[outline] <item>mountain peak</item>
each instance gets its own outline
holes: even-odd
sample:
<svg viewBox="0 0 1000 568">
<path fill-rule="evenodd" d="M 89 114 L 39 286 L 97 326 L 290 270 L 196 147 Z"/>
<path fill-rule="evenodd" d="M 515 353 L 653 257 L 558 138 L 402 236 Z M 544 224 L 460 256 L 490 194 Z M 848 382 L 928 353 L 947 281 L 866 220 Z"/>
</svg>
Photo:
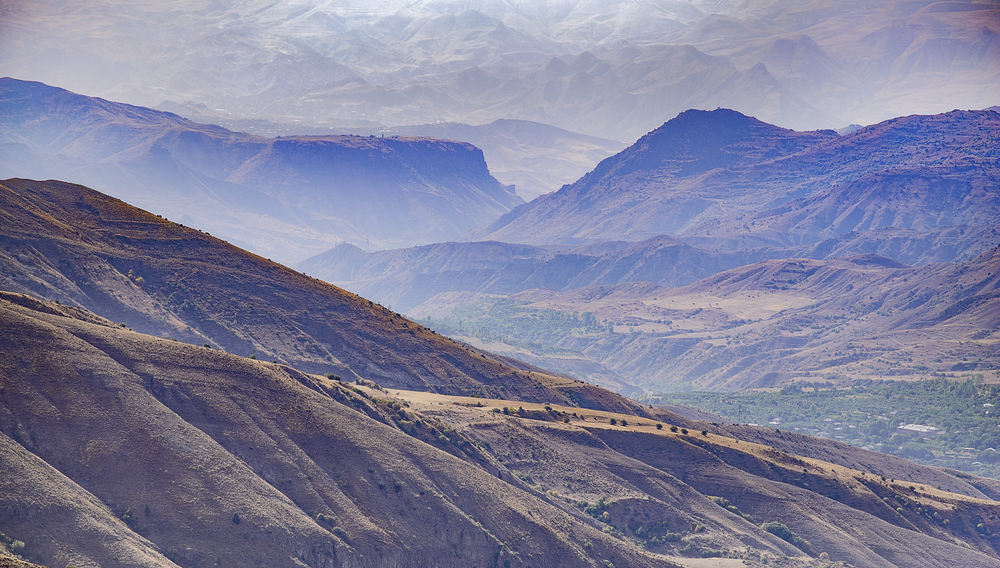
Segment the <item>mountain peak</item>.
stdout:
<svg viewBox="0 0 1000 568">
<path fill-rule="evenodd" d="M 611 167 L 617 176 L 641 170 L 682 177 L 694 176 L 718 168 L 729 168 L 768 160 L 788 155 L 812 145 L 834 133 L 825 133 L 817 138 L 817 132 L 798 132 L 772 125 L 730 109 L 720 108 L 711 111 L 695 109 L 687 110 L 641 138 L 631 147 L 607 161 L 606 167 Z"/>
<path fill-rule="evenodd" d="M 799 132 L 772 125 L 732 110 L 688 110 L 644 136 L 626 150 L 601 162 L 598 167 L 575 183 L 509 213 L 490 226 L 466 238 L 520 242 L 576 244 L 608 239 L 641 241 L 659 234 L 718 239 L 722 218 L 729 218 L 725 233 L 740 242 L 748 232 L 784 243 L 792 227 L 823 226 L 832 238 L 848 230 L 872 230 L 890 226 L 923 230 L 950 224 L 981 224 L 997 207 L 994 193 L 996 156 L 995 134 L 1000 126 L 1000 115 L 990 111 L 954 111 L 938 115 L 902 117 L 866 127 L 841 137 L 833 130 Z M 945 198 L 955 204 L 946 215 L 927 215 Z M 928 207 L 900 207 L 898 203 L 912 202 L 916 190 Z M 857 196 L 863 196 L 870 210 L 862 216 Z M 802 208 L 808 204 L 800 199 L 815 203 L 807 214 Z M 784 229 L 778 230 L 775 217 L 780 215 Z"/>
</svg>

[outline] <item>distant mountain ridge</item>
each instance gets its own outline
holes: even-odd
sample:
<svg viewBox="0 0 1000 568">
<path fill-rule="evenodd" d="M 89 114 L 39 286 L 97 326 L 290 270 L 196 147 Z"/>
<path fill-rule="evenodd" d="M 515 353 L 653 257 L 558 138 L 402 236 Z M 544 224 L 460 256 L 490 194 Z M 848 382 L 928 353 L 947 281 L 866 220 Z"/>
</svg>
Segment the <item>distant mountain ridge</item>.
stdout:
<svg viewBox="0 0 1000 568">
<path fill-rule="evenodd" d="M 797 237 L 811 244 L 788 245 L 793 233 L 755 233 L 748 238 L 737 232 L 731 239 L 743 247 L 725 251 L 729 240 L 721 238 L 688 238 L 684 240 L 661 236 L 638 242 L 608 241 L 593 245 L 561 246 L 537 246 L 483 241 L 444 243 L 384 251 L 366 252 L 349 244 L 341 245 L 296 264 L 297 269 L 393 307 L 405 313 L 440 293 L 459 292 L 482 294 L 512 294 L 538 288 L 566 291 L 582 287 L 648 281 L 664 286 L 684 286 L 716 273 L 766 259 L 795 258 L 826 259 L 864 254 L 879 254 L 909 265 L 966 261 L 1000 244 L 1000 224 L 945 226 L 926 231 L 889 228 L 850 232 L 816 242 L 814 237 Z M 752 239 L 756 246 L 752 249 L 746 245 Z M 703 244 L 703 249 L 690 243 Z"/>
<path fill-rule="evenodd" d="M 445 122 L 484 124 L 499 119 L 529 120 L 628 143 L 685 109 L 730 107 L 766 121 L 801 130 L 870 124 L 901 114 L 942 112 L 954 108 L 982 108 L 1000 103 L 998 6 L 985 2 L 919 0 L 872 3 L 855 0 L 791 0 L 780 2 L 542 0 L 528 3 L 491 0 L 447 0 L 434 2 L 390 2 L 295 4 L 246 2 L 214 7 L 156 7 L 128 1 L 111 14 L 98 2 L 20 3 L 0 20 L 0 74 L 58 84 L 76 91 L 153 107 L 166 101 L 191 102 L 238 117 L 327 126 L 358 126 L 373 131 L 383 126 Z"/>
<path fill-rule="evenodd" d="M 174 112 L 195 122 L 221 125 L 230 130 L 252 133 L 267 137 L 284 136 L 289 134 L 306 135 L 358 134 L 383 136 L 413 136 L 469 142 L 482 150 L 491 174 L 504 185 L 515 185 L 517 194 L 527 201 L 574 181 L 591 169 L 601 160 L 625 148 L 627 144 L 614 140 L 580 134 L 538 122 L 513 119 L 498 119 L 488 123 L 475 125 L 451 122 L 401 126 L 345 123 L 321 126 L 300 121 L 280 123 L 262 119 L 242 118 L 223 111 L 214 111 L 201 104 L 180 104 L 166 101 L 154 107 L 159 110 Z"/>
<path fill-rule="evenodd" d="M 405 313 L 438 293 L 461 291 L 491 294 L 511 294 L 534 288 L 565 290 L 586 286 L 648 281 L 674 286 L 686 285 L 717 272 L 781 253 L 775 251 L 719 252 L 701 250 L 669 237 L 658 237 L 640 243 L 608 242 L 595 251 L 586 246 L 558 248 L 492 242 L 448 243 L 368 253 L 350 245 L 342 245 L 299 263 L 296 268 L 316 277 L 344 286 L 361 295 L 374 298 Z"/>
<path fill-rule="evenodd" d="M 454 123 L 388 127 L 379 130 L 387 134 L 428 136 L 469 142 L 483 150 L 492 175 L 503 182 L 515 185 L 517 194 L 528 201 L 578 179 L 601 160 L 623 149 L 626 144 L 612 140 L 579 134 L 537 122 L 505 119 L 498 119 L 488 124 L 475 126 Z"/>
<path fill-rule="evenodd" d="M 1000 170 L 996 156 L 1000 130 L 1000 114 L 993 111 L 955 111 L 941 115 L 902 117 L 839 136 L 835 132 L 797 133 L 773 128 L 732 111 L 721 109 L 714 111 L 688 111 L 643 138 L 625 151 L 603 161 L 593 172 L 557 192 L 513 210 L 488 227 L 466 235 L 465 240 L 497 240 L 532 244 L 592 242 L 602 240 L 641 240 L 662 233 L 705 240 L 719 235 L 722 224 L 733 227 L 729 232 L 750 239 L 754 232 L 751 216 L 798 198 L 809 198 L 826 191 L 838 196 L 852 183 L 882 172 L 910 179 L 924 175 L 974 177 L 972 182 L 952 187 L 957 201 L 930 224 L 920 223 L 912 228 L 975 224 L 1000 217 L 1000 204 L 993 186 Z M 858 229 L 891 227 L 908 228 L 913 215 L 901 215 L 889 221 L 857 225 Z M 814 242 L 825 237 L 820 223 L 833 223 L 837 218 L 815 217 L 809 232 Z M 826 236 L 834 236 L 856 228 L 852 226 Z M 880 197 L 879 193 L 868 192 L 868 200 Z M 793 237 L 803 231 L 790 228 Z M 736 242 L 726 246 L 740 248 Z"/>
<path fill-rule="evenodd" d="M 77 95 L 53 86 L 0 78 L 0 102 L 6 111 L 0 116 L 0 177 L 58 178 L 84 183 L 179 221 L 206 229 L 273 258 L 299 260 L 344 240 L 376 247 L 410 245 L 451 239 L 491 221 L 524 200 L 490 176 L 481 151 L 470 144 L 414 137 L 304 136 L 269 139 L 191 122 L 173 114 Z"/>
</svg>

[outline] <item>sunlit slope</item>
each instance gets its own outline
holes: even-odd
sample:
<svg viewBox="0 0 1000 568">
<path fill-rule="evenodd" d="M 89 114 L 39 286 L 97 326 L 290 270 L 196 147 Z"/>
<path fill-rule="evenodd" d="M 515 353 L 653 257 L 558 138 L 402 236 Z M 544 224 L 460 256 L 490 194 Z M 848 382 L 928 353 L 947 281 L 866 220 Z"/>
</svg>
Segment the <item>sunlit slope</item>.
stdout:
<svg viewBox="0 0 1000 568">
<path fill-rule="evenodd" d="M 0 256 L 4 269 L 0 287 L 85 307 L 137 330 L 200 345 L 206 343 L 237 354 L 284 362 L 305 370 L 361 377 L 400 387 L 567 402 L 621 408 L 636 408 L 632 403 L 597 388 L 522 365 L 514 367 L 486 354 L 474 352 L 375 303 L 242 250 L 202 232 L 167 221 L 85 187 L 66 183 L 8 180 L 0 184 L 0 232 L 4 239 Z"/>
<path fill-rule="evenodd" d="M 465 443 L 458 449 L 431 436 L 410 436 L 379 413 L 375 402 L 337 381 L 303 374 L 288 367 L 131 332 L 80 310 L 5 293 L 0 310 L 5 335 L 0 354 L 4 470 L 20 474 L 4 482 L 3 508 L 20 514 L 4 516 L 3 530 L 29 543 L 26 552 L 46 565 L 161 566 L 233 565 L 310 566 L 459 566 L 538 562 L 556 566 L 579 566 L 593 556 L 632 566 L 671 566 L 616 540 L 516 482 L 487 454 Z"/>
<path fill-rule="evenodd" d="M 5 339 L 0 350 L 0 460 L 19 476 L 5 479 L 0 504 L 20 514 L 4 516 L 2 530 L 26 542 L 25 553 L 44 565 L 189 566 L 219 564 L 285 566 L 600 566 L 604 564 L 671 567 L 693 558 L 723 554 L 755 566 L 820 567 L 832 560 L 862 566 L 1000 565 L 992 545 L 998 512 L 976 479 L 829 442 L 760 429 L 692 422 L 664 413 L 658 421 L 630 413 L 587 410 L 572 406 L 396 390 L 304 374 L 292 368 L 133 332 L 79 309 L 4 292 L 0 307 Z M 798 539 L 793 545 L 760 528 L 766 522 L 783 523 Z M 723 497 L 725 508 L 705 497 Z"/>
</svg>

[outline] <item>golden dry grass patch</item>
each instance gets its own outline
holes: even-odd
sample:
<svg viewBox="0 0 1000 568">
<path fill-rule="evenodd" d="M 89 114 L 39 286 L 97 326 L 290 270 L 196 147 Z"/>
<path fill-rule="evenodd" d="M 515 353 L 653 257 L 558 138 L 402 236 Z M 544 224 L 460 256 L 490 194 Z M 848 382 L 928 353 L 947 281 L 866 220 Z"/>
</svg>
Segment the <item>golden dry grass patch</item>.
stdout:
<svg viewBox="0 0 1000 568">
<path fill-rule="evenodd" d="M 878 482 L 895 492 L 906 495 L 908 499 L 942 510 L 953 510 L 959 502 L 991 504 L 995 502 L 954 493 L 924 484 L 907 483 L 888 479 L 882 482 L 880 476 L 813 458 L 798 456 L 758 443 L 743 441 L 702 430 L 688 429 L 686 435 L 679 425 L 676 432 L 671 431 L 671 424 L 661 422 L 663 429 L 656 429 L 657 421 L 633 415 L 532 402 L 445 395 L 429 392 L 388 389 L 389 395 L 406 402 L 416 409 L 440 409 L 442 405 L 452 408 L 489 413 L 506 407 L 512 409 L 522 408 L 527 411 L 542 411 L 547 407 L 570 418 L 566 427 L 626 431 L 663 436 L 670 436 L 693 443 L 714 445 L 745 453 L 794 473 L 800 473 L 804 467 L 810 475 L 820 475 L 856 492 L 870 493 L 867 483 Z M 610 419 L 615 419 L 617 424 L 611 424 Z M 623 420 L 627 422 L 627 426 L 620 425 Z"/>
<path fill-rule="evenodd" d="M 666 558 L 684 568 L 744 568 L 745 565 L 743 559 L 731 558 L 693 558 L 666 556 Z"/>
</svg>

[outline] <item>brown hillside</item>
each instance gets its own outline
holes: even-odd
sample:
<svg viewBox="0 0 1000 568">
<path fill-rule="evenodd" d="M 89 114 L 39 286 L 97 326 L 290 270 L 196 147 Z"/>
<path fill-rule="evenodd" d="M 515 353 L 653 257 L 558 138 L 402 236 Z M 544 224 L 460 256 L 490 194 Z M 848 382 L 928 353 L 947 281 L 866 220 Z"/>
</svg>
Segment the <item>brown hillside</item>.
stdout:
<svg viewBox="0 0 1000 568">
<path fill-rule="evenodd" d="M 876 481 L 870 471 L 832 464 L 817 457 L 801 457 L 723 434 L 712 426 L 679 421 L 689 432 L 658 429 L 650 418 L 575 407 L 375 388 L 305 374 L 284 366 L 133 332 L 78 309 L 8 293 L 0 301 L 0 457 L 4 471 L 17 473 L 0 479 L 0 530 L 25 542 L 28 559 L 51 566 L 430 566 L 699 566 L 688 559 L 722 555 L 747 567 L 818 568 L 834 560 L 855 566 L 920 568 L 947 565 L 1000 566 L 994 544 L 1000 510 L 967 482 L 939 469 L 912 466 L 918 488 Z M 781 522 L 810 543 L 795 546 L 759 528 L 764 521 Z M 944 490 L 923 485 L 934 474 Z M 729 510 L 705 497 L 725 497 Z"/>
<path fill-rule="evenodd" d="M 454 435 L 443 429 L 425 441 L 402 430 L 427 427 L 393 423 L 379 414 L 372 399 L 339 382 L 303 374 L 288 367 L 135 333 L 53 304 L 37 305 L 23 297 L 4 295 L 16 301 L 0 300 L 0 322 L 5 332 L 0 354 L 0 456 L 6 473 L 0 493 L 0 528 L 25 542 L 28 555 L 47 565 L 156 566 L 411 566 L 586 565 L 599 558 L 629 566 L 671 566 L 602 532 L 591 521 L 559 509 L 525 488 L 473 446 L 438 442 L 436 436 Z"/>
<path fill-rule="evenodd" d="M 82 186 L 59 182 L 8 180 L 0 184 L 0 288 L 80 306 L 139 331 L 201 345 L 207 344 L 241 355 L 279 361 L 310 372 L 329 372 L 349 378 L 361 377 L 394 387 L 566 403 L 639 411 L 640 407 L 610 393 L 573 380 L 513 368 L 484 353 L 475 352 L 370 301 L 247 252 L 200 231 L 173 223 Z"/>
<path fill-rule="evenodd" d="M 826 551 L 830 558 L 859 566 L 917 566 L 950 562 L 989 565 L 989 561 L 963 556 L 958 540 L 975 540 L 981 548 L 997 540 L 974 526 L 991 518 L 996 504 L 973 486 L 948 471 L 909 464 L 901 459 L 822 440 L 809 457 L 767 445 L 770 436 L 756 428 L 731 426 L 724 432 L 712 424 L 687 423 L 688 430 L 657 429 L 652 421 L 611 413 L 581 413 L 573 409 L 524 404 L 511 418 L 491 411 L 509 402 L 462 400 L 421 393 L 398 393 L 416 409 L 455 425 L 463 433 L 488 445 L 499 460 L 537 488 L 570 502 L 585 503 L 624 536 L 646 542 L 647 549 L 677 555 L 680 548 L 660 538 L 690 519 L 705 528 L 682 540 L 704 548 L 729 548 L 735 538 L 746 546 L 758 548 L 761 535 L 752 529 L 764 522 L 780 520 L 812 544 L 812 556 Z M 905 468 L 907 480 L 881 480 L 876 471 Z M 705 495 L 725 498 L 738 509 L 726 512 L 704 499 Z M 857 461 L 849 466 L 822 459 L 825 452 L 838 459 L 842 453 Z M 804 450 L 813 439 L 795 436 Z"/>
<path fill-rule="evenodd" d="M 16 558 L 3 555 L 0 555 L 0 568 L 46 568 L 39 565 L 24 561 Z"/>
</svg>

